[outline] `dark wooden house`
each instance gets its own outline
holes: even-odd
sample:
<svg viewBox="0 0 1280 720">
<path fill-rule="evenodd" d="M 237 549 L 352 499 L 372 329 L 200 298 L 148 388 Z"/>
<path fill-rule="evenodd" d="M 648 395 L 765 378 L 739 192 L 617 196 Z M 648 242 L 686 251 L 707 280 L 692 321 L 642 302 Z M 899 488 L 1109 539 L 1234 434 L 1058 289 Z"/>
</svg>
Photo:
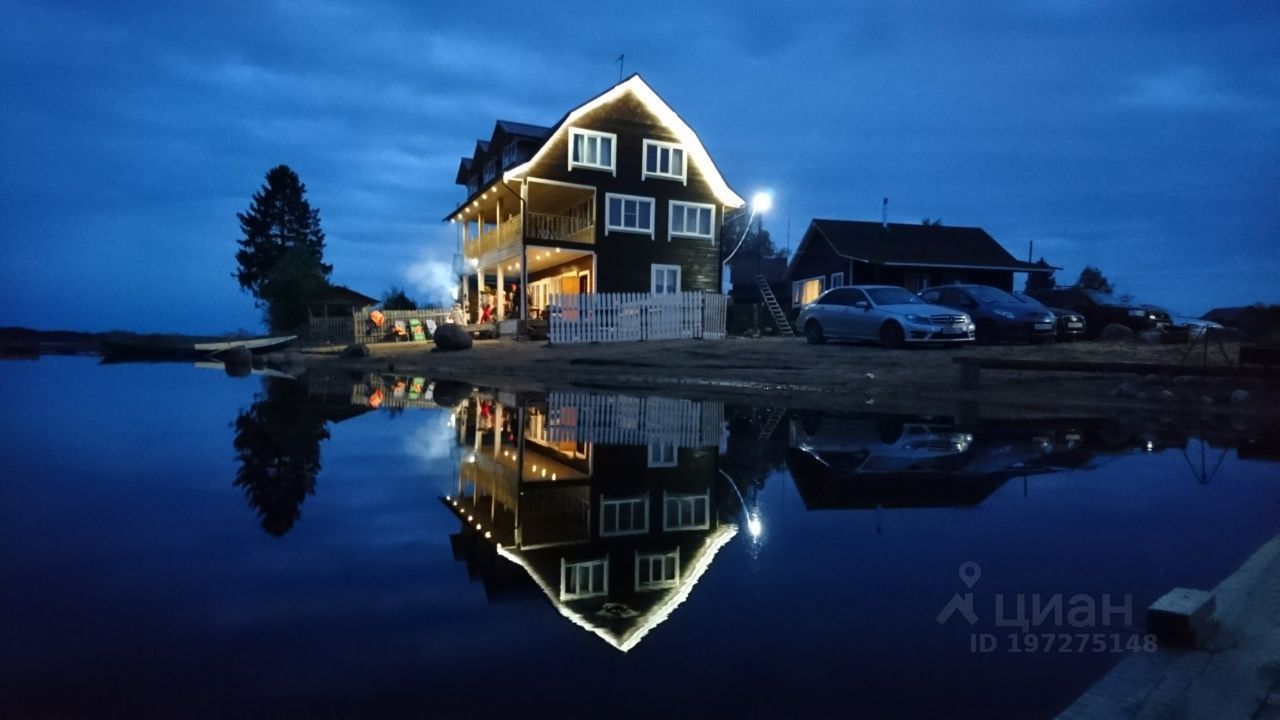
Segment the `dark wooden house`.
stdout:
<svg viewBox="0 0 1280 720">
<path fill-rule="evenodd" d="M 306 298 L 305 303 L 308 310 L 308 321 L 305 331 L 308 340 L 314 342 L 345 343 L 353 342 L 356 329 L 356 316 L 367 312 L 378 300 L 343 286 L 336 285 Z"/>
<path fill-rule="evenodd" d="M 810 302 L 825 289 L 844 285 L 867 284 L 897 285 L 916 292 L 932 286 L 957 283 L 985 284 L 1008 291 L 1014 288 L 1014 273 L 1051 273 L 1055 268 L 1017 260 L 981 228 L 816 219 L 809 225 L 788 267 L 793 306 Z"/>
<path fill-rule="evenodd" d="M 552 295 L 597 292 L 672 293 L 682 291 L 720 291 L 720 227 L 726 213 L 745 204 L 725 181 L 696 133 L 636 74 L 572 110 L 551 127 L 498 121 L 490 139 L 476 143 L 472 157 L 462 159 L 455 182 L 466 188 L 465 199 L 445 217 L 459 226 L 466 277 L 463 284 L 465 304 L 473 321 L 489 305 L 493 319 L 539 317 Z"/>
</svg>

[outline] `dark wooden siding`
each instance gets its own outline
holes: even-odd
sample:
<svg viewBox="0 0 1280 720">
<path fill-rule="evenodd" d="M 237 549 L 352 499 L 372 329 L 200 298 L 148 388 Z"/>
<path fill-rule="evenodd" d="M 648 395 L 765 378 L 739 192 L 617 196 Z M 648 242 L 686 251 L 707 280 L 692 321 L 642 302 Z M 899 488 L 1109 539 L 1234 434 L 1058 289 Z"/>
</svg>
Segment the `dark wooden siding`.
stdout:
<svg viewBox="0 0 1280 720">
<path fill-rule="evenodd" d="M 643 179 L 643 140 L 649 139 L 675 143 L 679 140 L 630 93 L 587 114 L 568 126 L 616 134 L 615 160 L 616 174 L 582 168 L 568 169 L 568 133 L 565 127 L 549 140 L 542 157 L 528 172 L 529 177 L 596 186 L 596 241 L 594 249 L 598 255 L 596 289 L 601 292 L 648 292 L 651 288 L 651 264 L 681 265 L 681 290 L 719 292 L 719 227 L 723 219 L 723 212 L 705 177 L 692 161 L 687 161 L 687 184 L 665 179 Z M 607 192 L 654 199 L 654 236 L 614 231 L 605 236 Z M 715 208 L 712 225 L 715 241 L 686 238 L 668 238 L 670 200 L 686 201 L 711 205 Z"/>
</svg>

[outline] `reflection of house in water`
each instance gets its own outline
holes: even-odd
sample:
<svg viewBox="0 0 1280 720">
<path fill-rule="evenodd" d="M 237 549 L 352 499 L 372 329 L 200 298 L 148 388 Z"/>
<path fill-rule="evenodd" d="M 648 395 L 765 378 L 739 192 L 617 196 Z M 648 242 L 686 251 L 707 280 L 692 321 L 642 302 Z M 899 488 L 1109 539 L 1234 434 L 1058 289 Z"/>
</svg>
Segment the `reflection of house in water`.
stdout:
<svg viewBox="0 0 1280 720">
<path fill-rule="evenodd" d="M 732 518 L 740 511 L 737 497 L 720 478 L 717 468 L 723 411 L 718 403 L 564 393 L 553 393 L 542 402 L 480 394 L 470 397 L 455 409 L 455 422 L 462 453 L 457 490 L 444 501 L 464 523 L 463 535 L 454 541 L 472 569 L 494 593 L 513 585 L 509 566 L 485 556 L 488 548 L 525 571 L 563 616 L 622 651 L 628 651 L 684 601 L 721 547 L 738 532 Z"/>
<path fill-rule="evenodd" d="M 1011 478 L 1054 471 L 1043 462 L 1056 448 L 1048 435 L 1031 430 L 1006 436 L 973 434 L 956 428 L 949 420 L 886 415 L 811 415 L 792 421 L 787 466 L 808 509 L 838 509 L 977 506 Z"/>
</svg>

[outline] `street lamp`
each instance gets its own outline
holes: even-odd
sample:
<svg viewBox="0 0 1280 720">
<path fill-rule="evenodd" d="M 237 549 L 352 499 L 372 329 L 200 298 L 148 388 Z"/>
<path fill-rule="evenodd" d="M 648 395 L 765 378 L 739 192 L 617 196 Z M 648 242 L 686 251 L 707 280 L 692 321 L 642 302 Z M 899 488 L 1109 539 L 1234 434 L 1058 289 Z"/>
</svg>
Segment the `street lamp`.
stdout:
<svg viewBox="0 0 1280 720">
<path fill-rule="evenodd" d="M 730 273 L 724 271 L 743 244 L 757 215 L 762 215 L 770 210 L 772 206 L 772 195 L 767 192 L 762 191 L 756 193 L 752 198 L 748 207 L 738 211 L 740 213 L 744 210 L 749 210 L 750 213 L 742 233 L 733 250 L 722 263 L 722 293 L 728 294 L 729 288 Z M 722 226 L 728 224 L 734 217 L 730 216 L 725 218 Z"/>
</svg>

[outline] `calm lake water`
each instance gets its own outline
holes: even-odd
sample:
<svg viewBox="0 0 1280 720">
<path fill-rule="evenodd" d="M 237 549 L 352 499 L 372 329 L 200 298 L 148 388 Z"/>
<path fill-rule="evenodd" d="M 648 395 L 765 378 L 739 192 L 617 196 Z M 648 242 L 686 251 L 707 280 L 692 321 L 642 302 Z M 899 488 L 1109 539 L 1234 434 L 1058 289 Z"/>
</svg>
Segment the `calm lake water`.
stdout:
<svg viewBox="0 0 1280 720">
<path fill-rule="evenodd" d="M 1280 447 L 1275 428 L 1225 420 L 1183 429 L 1157 418 L 1008 420 L 959 409 L 951 416 L 795 413 L 659 397 L 513 393 L 407 377 L 241 378 L 180 364 L 97 365 L 95 358 L 53 358 L 1 364 L 4 473 L 0 488 L 0 707 L 5 715 L 556 717 L 949 715 L 1049 716 L 1063 708 L 1129 652 L 1142 652 L 1143 608 L 1173 586 L 1212 588 L 1280 529 Z"/>
</svg>

